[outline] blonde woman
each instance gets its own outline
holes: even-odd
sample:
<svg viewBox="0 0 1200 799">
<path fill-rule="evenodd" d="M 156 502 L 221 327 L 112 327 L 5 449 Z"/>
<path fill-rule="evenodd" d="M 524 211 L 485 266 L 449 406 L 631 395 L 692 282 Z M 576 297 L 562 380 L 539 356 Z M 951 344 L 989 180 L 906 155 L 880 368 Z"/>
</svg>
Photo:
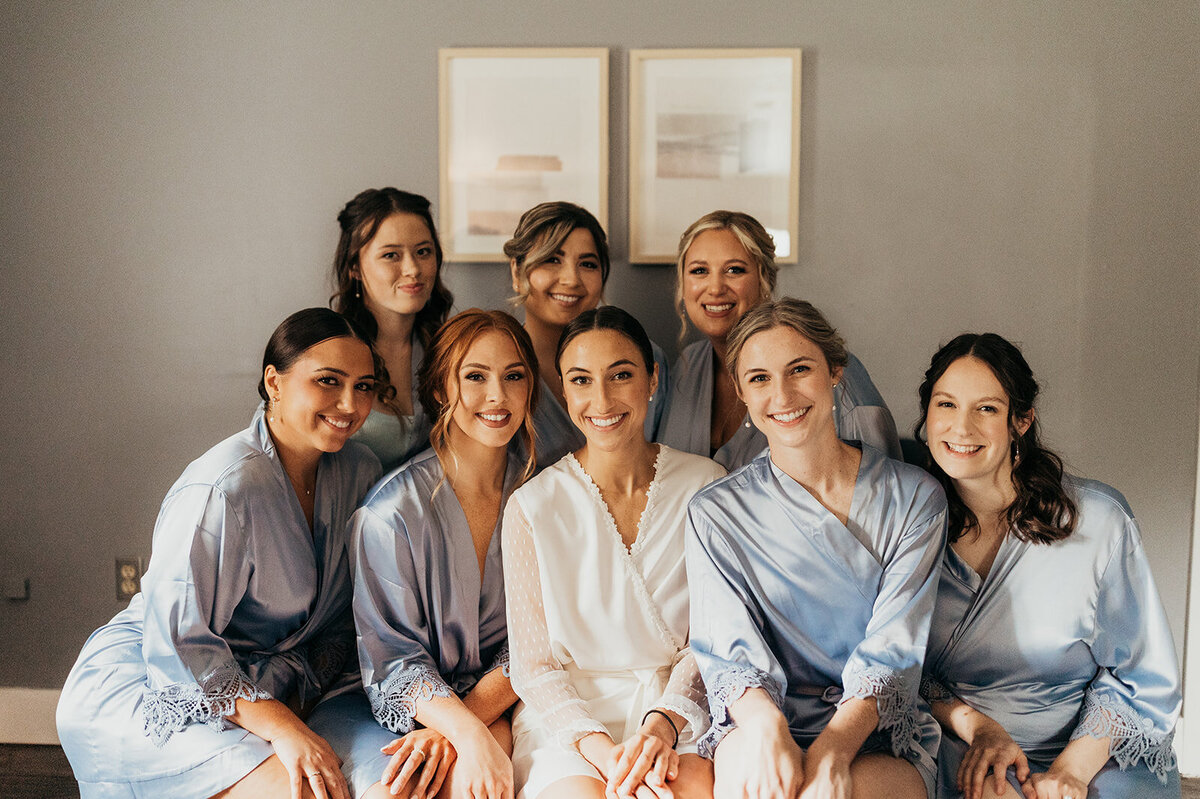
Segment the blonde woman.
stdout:
<svg viewBox="0 0 1200 799">
<path fill-rule="evenodd" d="M 681 236 L 677 259 L 676 305 L 686 334 L 689 323 L 703 338 L 685 348 L 673 369 L 666 411 L 656 439 L 680 450 L 711 456 L 730 471 L 747 463 L 767 448 L 766 437 L 754 426 L 727 370 L 727 336 L 735 324 L 750 310 L 773 296 L 778 275 L 773 239 L 756 219 L 742 212 L 714 211 L 697 220 Z M 901 458 L 899 439 L 892 415 L 861 362 L 848 352 L 843 377 L 835 393 L 835 424 L 839 438 L 862 441 L 897 459 Z"/>
<path fill-rule="evenodd" d="M 923 470 L 891 459 L 871 446 L 837 438 L 833 406 L 847 358 L 843 339 L 809 303 L 786 298 L 760 304 L 741 319 L 729 335 L 728 364 L 740 397 L 770 449 L 739 471 L 697 493 L 688 510 L 687 565 L 690 584 L 705 587 L 694 594 L 691 619 L 692 648 L 706 683 L 713 724 L 701 747 L 715 754 L 717 796 L 799 796 L 803 799 L 933 799 L 938 727 L 918 694 L 946 527 L 946 500 L 940 485 Z"/>
</svg>

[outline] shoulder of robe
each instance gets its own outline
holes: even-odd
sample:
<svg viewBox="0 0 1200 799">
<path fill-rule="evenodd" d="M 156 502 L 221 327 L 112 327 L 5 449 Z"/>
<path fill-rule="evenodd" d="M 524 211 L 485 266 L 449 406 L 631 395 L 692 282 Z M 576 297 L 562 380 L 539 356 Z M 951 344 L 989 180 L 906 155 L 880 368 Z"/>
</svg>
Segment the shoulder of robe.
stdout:
<svg viewBox="0 0 1200 799">
<path fill-rule="evenodd" d="M 564 481 L 572 479 L 572 470 L 568 463 L 569 454 L 548 466 L 513 491 L 510 501 L 517 501 L 527 513 L 536 509 L 539 503 L 554 499 L 558 493 Z"/>
<path fill-rule="evenodd" d="M 412 458 L 386 475 L 370 489 L 362 503 L 362 509 L 376 516 L 386 520 L 399 516 L 410 521 L 414 514 L 423 515 L 428 510 L 434 490 L 442 480 L 443 474 L 440 462 L 431 448 Z M 451 491 L 448 483 L 441 486 L 440 491 Z"/>
<path fill-rule="evenodd" d="M 1140 536 L 1134 515 L 1124 496 L 1114 488 L 1099 481 L 1064 474 L 1063 483 L 1066 490 L 1076 503 L 1077 517 L 1075 529 L 1066 541 L 1076 538 L 1090 539 L 1099 543 L 1108 541 L 1114 543 L 1130 536 L 1140 546 Z"/>
<path fill-rule="evenodd" d="M 689 512 L 697 512 L 707 516 L 721 515 L 725 510 L 738 506 L 737 497 L 754 489 L 764 481 L 765 474 L 770 468 L 768 456 L 764 455 L 753 460 L 748 464 L 724 476 L 715 479 L 697 491 L 689 503 Z"/>
<path fill-rule="evenodd" d="M 889 472 L 902 488 L 904 495 L 910 497 L 911 507 L 918 510 L 925 509 L 926 515 L 946 510 L 947 504 L 944 490 L 938 480 L 918 466 L 891 458 L 881 451 L 866 444 L 862 444 L 864 458 L 869 457 L 875 459 L 875 463 L 868 468 L 878 470 L 877 474 L 881 476 Z"/>
<path fill-rule="evenodd" d="M 239 496 L 245 492 L 254 493 L 257 487 L 272 487 L 277 485 L 277 466 L 273 458 L 258 445 L 250 430 L 245 430 L 226 439 L 211 448 L 201 456 L 189 464 L 168 493 L 167 498 L 186 488 L 204 486 L 213 488 L 228 496 Z"/>
</svg>

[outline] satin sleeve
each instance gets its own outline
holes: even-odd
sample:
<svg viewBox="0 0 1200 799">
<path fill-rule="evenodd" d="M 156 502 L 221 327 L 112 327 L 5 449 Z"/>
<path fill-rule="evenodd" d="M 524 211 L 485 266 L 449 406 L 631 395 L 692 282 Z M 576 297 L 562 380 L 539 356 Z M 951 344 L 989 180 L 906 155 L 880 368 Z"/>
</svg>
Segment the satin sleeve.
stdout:
<svg viewBox="0 0 1200 799">
<path fill-rule="evenodd" d="M 147 686 L 142 705 L 144 731 L 159 745 L 192 722 L 203 722 L 223 730 L 238 698 L 253 701 L 271 697 L 248 678 L 220 633 L 227 627 L 248 586 L 253 564 L 244 527 L 222 490 L 210 485 L 187 485 L 171 493 L 164 502 L 156 523 L 153 546 L 155 557 L 142 582 L 143 628 L 142 650 L 147 672 Z"/>
<path fill-rule="evenodd" d="M 362 507 L 350 518 L 351 547 L 354 578 L 353 609 L 363 684 L 376 720 L 389 730 L 403 736 L 416 726 L 417 703 L 438 696 L 449 696 L 452 692 L 438 671 L 436 658 L 431 654 L 431 631 L 426 598 L 422 594 L 409 540 L 410 531 L 404 521 L 396 528 L 394 519 L 383 520 L 368 507 Z"/>
<path fill-rule="evenodd" d="M 509 671 L 513 689 L 524 702 L 539 715 L 543 723 L 555 732 L 560 743 L 568 747 L 587 735 L 597 732 L 607 734 L 607 729 L 591 715 L 567 673 L 554 655 L 547 625 L 540 573 L 531 527 L 518 502 L 510 500 L 503 513 L 502 542 L 509 643 Z"/>
<path fill-rule="evenodd" d="M 1088 735 L 1110 739 L 1110 754 L 1122 769 L 1141 761 L 1165 783 L 1168 774 L 1176 769 L 1176 759 L 1172 745 L 1174 728 L 1181 708 L 1180 681 L 1172 635 L 1151 574 L 1136 520 L 1128 517 L 1120 543 L 1106 567 L 1100 582 L 1094 636 L 1089 646 L 1100 669 L 1086 692 L 1079 724 L 1071 735 L 1072 740 Z"/>
<path fill-rule="evenodd" d="M 718 744 L 736 725 L 728 708 L 750 688 L 763 688 L 781 710 L 787 683 L 783 669 L 764 636 L 765 621 L 753 590 L 745 581 L 749 568 L 731 548 L 726 536 L 713 528 L 708 518 L 693 504 L 688 510 L 685 549 L 689 585 L 694 586 L 690 603 L 690 647 L 707 691 L 711 725 L 698 742 L 700 755 L 711 758 Z"/>
<path fill-rule="evenodd" d="M 843 702 L 855 698 L 875 698 L 879 718 L 877 730 L 889 732 L 893 755 L 901 756 L 917 744 L 921 713 L 919 695 L 923 665 L 940 574 L 939 566 L 946 533 L 946 505 L 942 494 L 938 491 L 922 509 L 933 513 L 922 516 L 903 533 L 896 551 L 885 566 L 864 639 L 854 648 L 842 672 Z"/>
</svg>

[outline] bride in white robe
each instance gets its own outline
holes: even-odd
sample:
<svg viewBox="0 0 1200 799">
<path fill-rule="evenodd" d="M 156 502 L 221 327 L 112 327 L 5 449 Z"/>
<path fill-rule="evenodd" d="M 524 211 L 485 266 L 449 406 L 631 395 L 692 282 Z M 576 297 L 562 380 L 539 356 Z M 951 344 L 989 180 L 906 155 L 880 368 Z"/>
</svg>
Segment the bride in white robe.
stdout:
<svg viewBox="0 0 1200 799">
<path fill-rule="evenodd" d="M 702 682 L 687 644 L 689 605 L 683 543 L 686 504 L 695 491 L 722 475 L 724 469 L 709 459 L 647 443 L 642 428 L 648 400 L 657 383 L 651 348 L 639 324 L 621 309 L 607 307 L 583 315 L 566 328 L 558 353 L 568 411 L 587 439 L 583 448 L 558 461 L 514 493 L 505 511 L 503 539 L 513 687 L 522 699 L 513 718 L 515 781 L 522 797 L 602 796 L 606 787 L 623 796 L 640 789 L 658 796 L 711 796 L 711 766 L 696 754 L 693 742 L 708 726 Z"/>
</svg>

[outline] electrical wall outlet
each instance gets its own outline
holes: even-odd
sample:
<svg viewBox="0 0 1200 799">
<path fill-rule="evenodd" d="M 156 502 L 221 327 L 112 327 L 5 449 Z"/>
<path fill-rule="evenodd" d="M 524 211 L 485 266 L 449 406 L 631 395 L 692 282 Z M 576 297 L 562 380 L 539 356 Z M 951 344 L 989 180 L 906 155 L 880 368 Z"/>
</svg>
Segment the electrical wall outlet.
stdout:
<svg viewBox="0 0 1200 799">
<path fill-rule="evenodd" d="M 140 558 L 116 558 L 115 563 L 116 598 L 120 601 L 127 601 L 140 591 L 140 581 L 142 574 L 142 563 Z"/>
</svg>

